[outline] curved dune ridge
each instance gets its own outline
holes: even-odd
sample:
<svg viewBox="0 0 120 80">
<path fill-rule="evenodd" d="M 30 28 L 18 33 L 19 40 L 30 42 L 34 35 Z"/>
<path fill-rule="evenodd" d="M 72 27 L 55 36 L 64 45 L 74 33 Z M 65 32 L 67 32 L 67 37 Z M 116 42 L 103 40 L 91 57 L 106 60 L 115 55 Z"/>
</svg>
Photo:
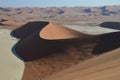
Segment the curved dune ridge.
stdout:
<svg viewBox="0 0 120 80">
<path fill-rule="evenodd" d="M 66 48 L 65 44 L 66 45 L 67 41 L 64 43 L 65 45 L 64 46 L 56 45 L 58 46 L 54 47 L 51 48 L 58 49 L 55 47 L 58 47 L 59 49 L 63 49 L 64 47 L 64 51 L 63 51 L 57 50 L 59 51 L 55 52 L 56 53 L 48 56 L 49 57 L 40 58 L 39 60 L 31 61 L 24 64 L 26 65 L 23 77 L 23 80 L 34 80 L 32 79 L 38 80 L 42 80 L 47 77 L 48 77 L 53 74 L 53 75 L 60 71 L 61 71 L 68 68 L 81 62 L 82 61 L 83 61 L 92 57 L 94 57 L 94 54 L 100 54 L 104 53 L 109 52 L 120 47 L 120 32 L 114 32 L 116 33 L 102 34 L 104 35 L 93 36 L 89 36 L 89 38 L 83 38 L 85 37 L 80 38 L 77 40 L 73 40 L 70 42 L 69 43 L 70 45 L 67 44 L 69 47 Z M 60 79 L 62 80 L 61 77 Z M 57 44 L 56 42 L 55 44 Z M 91 61 L 90 63 L 92 63 Z M 89 64 L 88 62 L 87 64 Z M 50 79 L 52 80 L 52 78 Z M 68 80 L 70 80 L 69 78 Z"/>
<path fill-rule="evenodd" d="M 93 42 L 94 44 L 98 44 L 94 47 L 93 52 L 93 53 L 98 54 L 114 49 L 120 46 L 119 45 L 120 38 L 118 38 L 120 34 L 119 32 L 115 32 L 101 35 L 90 35 L 84 34 L 68 28 L 52 23 L 48 22 L 42 22 L 38 21 L 36 22 L 32 22 L 28 23 L 21 27 L 11 32 L 11 36 L 12 35 L 16 37 L 21 39 L 13 48 L 13 52 L 20 58 L 25 61 L 28 61 L 41 58 L 42 57 L 52 54 L 60 52 L 65 52 L 70 46 L 74 47 L 78 47 L 79 48 L 81 44 L 88 42 Z M 112 42 L 117 42 L 117 43 L 113 45 Z M 106 46 L 102 48 L 102 45 Z M 113 47 L 108 47 L 111 46 Z M 114 41 L 113 39 L 114 37 Z"/>
<path fill-rule="evenodd" d="M 94 53 L 96 55 L 108 52 L 109 51 L 116 49 L 120 47 L 120 32 L 114 32 L 105 34 L 97 35 L 90 35 L 84 34 L 80 32 L 72 30 L 63 26 L 58 25 L 53 23 L 47 22 L 41 22 L 37 21 L 39 22 L 32 22 L 28 23 L 17 29 L 11 32 L 11 35 L 21 39 L 12 49 L 15 55 L 16 55 L 20 58 L 25 61 L 30 61 L 25 63 L 25 69 L 23 77 L 23 80 L 33 80 L 33 79 L 37 80 L 41 79 L 41 80 L 47 77 L 60 71 L 78 63 L 83 60 L 85 60 L 91 57 L 93 57 Z"/>
<path fill-rule="evenodd" d="M 13 49 L 15 49 L 14 52 L 14 53 L 19 55 L 24 61 L 27 61 L 39 58 L 47 55 L 52 53 L 63 52 L 65 51 L 67 47 L 76 45 L 78 44 L 74 44 L 70 42 L 76 42 L 76 41 L 78 42 L 79 41 L 79 37 L 88 37 L 88 35 L 83 34 L 79 32 L 66 28 L 63 27 L 56 24 L 54 24 L 47 22 L 32 22 L 30 23 L 29 23 L 13 31 L 11 34 L 12 35 L 18 38 L 21 38 L 21 40 L 15 45 Z"/>
<path fill-rule="evenodd" d="M 78 32 L 71 29 L 63 27 L 63 26 L 57 24 L 49 23 L 48 25 L 41 30 L 39 35 L 40 35 L 41 38 L 49 40 L 63 39 L 65 39 L 76 38 L 84 35 L 79 33 L 81 32 Z"/>
<path fill-rule="evenodd" d="M 11 34 L 13 36 L 21 39 L 25 38 L 30 35 L 37 31 L 39 31 L 45 26 L 50 23 L 48 22 L 43 22 L 37 21 L 35 22 L 30 22 L 24 25 L 23 26 L 12 31 Z"/>
</svg>

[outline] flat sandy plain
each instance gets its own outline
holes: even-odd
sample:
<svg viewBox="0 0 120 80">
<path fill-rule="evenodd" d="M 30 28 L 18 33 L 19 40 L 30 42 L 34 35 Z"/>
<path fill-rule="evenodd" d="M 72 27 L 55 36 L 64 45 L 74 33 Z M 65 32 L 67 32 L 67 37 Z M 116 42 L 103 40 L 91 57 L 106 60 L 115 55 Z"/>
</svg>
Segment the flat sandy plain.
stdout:
<svg viewBox="0 0 120 80">
<path fill-rule="evenodd" d="M 11 49 L 13 45 L 17 42 L 17 39 L 13 39 L 10 35 L 10 33 L 11 31 L 7 29 L 0 29 L 0 80 L 21 80 L 22 78 L 23 73 L 24 69 L 24 63 L 20 60 L 12 53 Z"/>
<path fill-rule="evenodd" d="M 98 26 L 83 26 L 69 25 L 63 25 L 66 27 L 80 32 L 91 35 L 96 35 L 103 34 L 107 33 L 120 31 L 120 30 L 111 29 L 109 28 L 105 28 Z"/>
</svg>

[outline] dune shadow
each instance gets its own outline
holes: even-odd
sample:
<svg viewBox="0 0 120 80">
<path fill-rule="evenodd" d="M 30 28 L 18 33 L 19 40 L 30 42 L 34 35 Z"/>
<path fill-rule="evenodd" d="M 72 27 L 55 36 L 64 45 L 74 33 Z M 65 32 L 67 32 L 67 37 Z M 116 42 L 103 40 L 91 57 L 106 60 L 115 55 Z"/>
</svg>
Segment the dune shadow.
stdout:
<svg viewBox="0 0 120 80">
<path fill-rule="evenodd" d="M 35 22 L 30 22 L 22 26 L 21 27 L 14 30 L 10 33 L 11 36 L 17 38 L 21 39 L 20 42 L 25 38 L 27 37 L 38 30 L 40 30 L 46 26 L 49 22 L 37 21 Z M 19 40 L 18 43 L 17 43 L 13 46 L 11 50 L 16 57 L 23 61 L 25 61 L 25 59 L 23 59 L 20 55 L 18 54 L 21 54 L 16 51 L 17 49 L 16 48 L 18 47 L 15 47 L 19 44 Z"/>
<path fill-rule="evenodd" d="M 20 59 L 24 61 L 29 61 L 34 60 L 47 56 L 52 55 L 50 54 L 64 53 L 71 48 L 75 48 L 79 51 L 78 52 L 84 51 L 83 52 L 87 49 L 86 48 L 82 46 L 90 45 L 93 46 L 88 48 L 93 50 L 90 52 L 93 54 L 100 54 L 105 52 L 110 51 L 119 47 L 120 47 L 120 32 L 109 33 L 95 36 L 88 35 L 80 33 L 77 33 L 83 35 L 83 37 L 72 38 L 68 39 L 49 40 L 41 38 L 39 34 L 42 29 L 47 25 L 50 23 L 48 22 L 43 22 L 37 21 L 39 22 L 32 22 L 28 23 L 17 29 L 13 30 L 10 34 L 12 36 L 18 38 L 20 38 L 20 41 L 13 46 L 12 49 L 13 54 Z M 90 53 L 89 51 L 88 53 Z M 84 52 L 83 54 L 85 54 Z"/>
<path fill-rule="evenodd" d="M 48 40 L 44 39 L 39 36 L 39 32 L 50 22 L 31 22 L 29 23 L 28 23 L 17 29 L 16 29 L 10 33 L 13 37 L 21 38 L 20 39 L 20 41 L 13 46 L 12 51 L 17 57 L 24 61 L 30 61 L 36 59 L 38 59 L 42 57 L 47 56 L 51 54 L 58 53 L 62 53 L 66 51 L 70 46 L 73 47 L 79 48 L 78 47 L 83 43 L 80 43 L 81 40 L 85 41 L 83 39 L 77 38 L 66 39 L 58 40 Z"/>
<path fill-rule="evenodd" d="M 120 30 L 120 22 L 104 22 L 100 24 L 101 27 L 114 29 L 119 30 Z"/>
<path fill-rule="evenodd" d="M 85 46 L 87 45 L 94 46 L 94 43 L 97 43 L 97 39 L 95 38 L 96 39 L 92 38 L 75 38 L 71 39 L 55 40 L 45 40 L 38 37 L 29 36 L 29 37 L 25 39 L 18 42 L 16 46 L 16 50 L 19 55 L 23 57 L 22 58 L 25 60 L 23 61 L 30 61 L 42 58 L 42 57 L 46 57 L 53 54 L 65 54 L 67 50 L 68 51 L 71 53 L 72 52 L 70 52 L 72 48 L 76 49 L 76 52 L 75 50 L 74 54 L 87 51 L 88 47 L 86 49 L 82 46 L 86 45 Z M 89 47 L 90 50 L 93 47 Z M 88 53 L 84 53 L 82 54 L 86 54 Z"/>
<path fill-rule="evenodd" d="M 22 26 L 21 27 L 14 30 L 10 33 L 13 37 L 19 38 L 22 39 L 28 36 L 37 30 L 40 30 L 48 24 L 50 23 L 48 22 L 40 21 L 36 21 L 34 22 L 29 22 L 26 24 Z"/>
<path fill-rule="evenodd" d="M 94 48 L 92 52 L 94 54 L 99 54 L 107 52 L 115 49 L 120 47 L 120 32 L 114 32 L 112 33 L 104 34 L 99 36 L 99 40 L 95 47 Z"/>
<path fill-rule="evenodd" d="M 12 48 L 11 50 L 14 55 L 19 59 L 23 61 L 25 60 L 21 57 L 20 58 L 20 54 L 19 56 L 18 53 L 16 51 L 16 43 Z"/>
</svg>

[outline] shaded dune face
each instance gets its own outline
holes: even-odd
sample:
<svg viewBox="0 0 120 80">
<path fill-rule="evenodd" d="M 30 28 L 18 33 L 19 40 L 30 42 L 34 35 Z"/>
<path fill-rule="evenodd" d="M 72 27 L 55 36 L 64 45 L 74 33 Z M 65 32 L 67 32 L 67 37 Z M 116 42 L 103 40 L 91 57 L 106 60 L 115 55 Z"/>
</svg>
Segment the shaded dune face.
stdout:
<svg viewBox="0 0 120 80">
<path fill-rule="evenodd" d="M 101 27 L 114 29 L 119 30 L 120 30 L 120 22 L 104 22 L 100 24 Z"/>
<path fill-rule="evenodd" d="M 11 35 L 17 38 L 18 38 L 22 39 L 25 38 L 30 35 L 37 31 L 39 31 L 45 26 L 50 23 L 48 22 L 37 21 L 35 22 L 30 22 L 26 24 L 21 27 L 16 29 L 11 32 Z"/>
<path fill-rule="evenodd" d="M 0 26 L 9 26 L 11 25 L 0 23 Z"/>
<path fill-rule="evenodd" d="M 29 28 L 31 28 L 32 27 L 31 24 L 30 25 L 31 27 L 29 27 L 24 26 L 23 27 L 16 30 L 12 32 L 12 35 L 17 36 L 18 38 L 22 38 L 21 39 L 15 46 L 14 45 L 16 53 L 25 61 L 29 61 L 31 60 L 38 59 L 45 56 L 56 53 L 62 53 L 66 51 L 70 46 L 78 48 L 81 43 L 79 45 L 79 41 L 82 40 L 81 37 L 84 38 L 89 38 L 89 36 L 78 32 L 70 29 L 65 28 L 56 24 L 49 23 L 47 26 L 42 26 L 43 27 L 41 28 L 36 28 L 36 31 L 35 32 L 31 31 L 33 29 L 31 29 L 29 33 Z M 35 26 L 33 23 L 32 25 L 34 25 L 33 28 Z M 38 24 L 36 25 L 41 25 L 42 24 Z M 38 27 L 42 27 L 40 26 L 38 26 Z M 24 28 L 24 27 L 25 27 L 25 31 Z M 28 24 L 26 25 L 28 26 Z"/>
<path fill-rule="evenodd" d="M 99 54 L 113 50 L 120 47 L 120 32 L 113 32 L 115 33 L 111 33 L 102 35 L 99 36 L 99 41 L 95 47 L 94 48 L 92 53 L 95 54 Z"/>
<path fill-rule="evenodd" d="M 119 47 L 119 44 L 116 44 L 112 42 L 117 42 L 119 43 L 119 39 L 120 39 L 118 35 L 120 34 L 119 32 L 116 33 L 106 34 L 95 36 L 88 35 L 72 30 L 56 24 L 54 24 L 47 22 L 32 22 L 28 23 L 22 27 L 17 29 L 12 32 L 12 35 L 18 38 L 22 38 L 21 39 L 14 47 L 15 54 L 19 55 L 24 61 L 29 61 L 41 58 L 45 56 L 47 56 L 51 54 L 61 53 L 65 53 L 67 51 L 65 50 L 70 50 L 71 48 L 75 48 L 79 51 L 76 52 L 78 52 L 83 49 L 85 49 L 84 45 L 85 46 L 89 44 L 90 45 L 89 49 L 90 49 L 89 53 L 100 54 L 115 48 Z M 111 39 L 114 38 L 116 39 Z"/>
</svg>

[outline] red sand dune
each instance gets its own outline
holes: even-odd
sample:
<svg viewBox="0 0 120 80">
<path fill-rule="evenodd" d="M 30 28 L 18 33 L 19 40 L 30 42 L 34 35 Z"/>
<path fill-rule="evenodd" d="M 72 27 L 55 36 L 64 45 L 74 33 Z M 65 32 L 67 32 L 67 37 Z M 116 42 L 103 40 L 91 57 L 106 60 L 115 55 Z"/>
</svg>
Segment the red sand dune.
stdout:
<svg viewBox="0 0 120 80">
<path fill-rule="evenodd" d="M 106 34 L 95 36 L 88 35 L 72 30 L 61 26 L 56 24 L 54 24 L 47 22 L 31 22 L 15 30 L 11 33 L 12 35 L 22 39 L 15 45 L 15 50 L 18 55 L 23 58 L 24 61 L 27 61 L 40 58 L 50 54 L 59 52 L 63 52 L 68 48 L 71 46 L 74 47 L 79 47 L 81 44 L 89 42 L 94 42 L 96 44 L 97 42 L 97 44 L 93 50 L 93 53 L 102 53 L 109 50 L 114 49 L 117 47 L 119 47 L 119 44 L 112 44 L 112 42 L 119 42 L 119 38 L 118 37 L 120 33 L 118 32 L 117 32 Z M 113 39 L 114 37 L 114 41 Z"/>
<path fill-rule="evenodd" d="M 29 61 L 31 62 L 25 62 L 26 66 L 25 71 L 23 76 L 23 80 L 31 80 L 35 79 L 36 80 L 40 80 L 53 74 L 59 71 L 67 68 L 72 65 L 77 63 L 82 60 L 85 60 L 94 54 L 100 54 L 105 52 L 110 51 L 119 47 L 120 45 L 120 32 L 117 32 L 105 34 L 94 36 L 83 34 L 83 33 L 72 30 L 59 25 L 47 22 L 31 22 L 15 30 L 11 33 L 12 35 L 22 39 L 14 46 L 15 48 L 15 50 L 19 56 L 23 58 L 24 61 Z M 33 61 L 30 60 L 35 60 Z"/>
<path fill-rule="evenodd" d="M 67 49 L 67 47 L 76 45 L 79 43 L 75 44 L 71 43 L 74 42 L 79 42 L 79 38 L 82 37 L 87 37 L 87 35 L 81 33 L 81 35 L 79 32 L 69 29 L 63 27 L 56 24 L 49 23 L 49 25 L 48 22 L 36 22 L 34 23 L 33 21 L 33 24 L 31 23 L 29 23 L 26 25 L 13 31 L 11 34 L 17 37 L 22 39 L 17 43 L 15 47 L 16 47 L 16 51 L 25 61 L 39 58 L 52 53 L 61 52 Z M 48 24 L 47 26 L 44 25 Z M 32 27 L 31 24 L 33 25 Z"/>
<path fill-rule="evenodd" d="M 0 28 L 3 29 L 11 29 L 12 30 L 17 28 L 15 27 L 18 27 L 22 25 L 23 23 L 15 21 L 7 20 L 6 21 L 0 22 Z"/>
<path fill-rule="evenodd" d="M 40 34 L 39 34 L 41 38 L 48 40 L 52 40 L 61 39 L 68 39 L 81 37 L 85 36 L 85 35 L 81 33 L 80 35 L 80 32 L 75 31 L 64 27 L 57 24 L 49 23 L 48 25 L 43 28 L 40 32 Z"/>
<path fill-rule="evenodd" d="M 75 39 L 75 41 L 71 41 L 70 44 L 75 44 L 73 45 L 69 45 L 69 47 L 67 48 L 64 47 L 66 46 L 55 46 L 59 48 L 59 49 L 63 48 L 65 48 L 65 50 L 64 51 L 60 51 L 60 49 L 59 51 L 54 53 L 53 55 L 49 55 L 48 57 L 40 58 L 39 59 L 34 61 L 26 62 L 25 65 L 26 66 L 25 69 L 23 77 L 23 80 L 34 80 L 32 79 L 39 80 L 43 80 L 43 79 L 48 77 L 53 74 L 57 74 L 56 73 L 65 69 L 69 68 L 69 67 L 79 63 L 82 61 L 83 61 L 89 58 L 94 56 L 94 54 L 99 54 L 110 51 L 119 47 L 120 47 L 120 35 L 119 37 L 120 33 L 118 32 L 115 33 L 105 34 L 101 36 L 101 39 L 99 36 L 95 37 L 86 38 L 82 37 L 84 38 L 79 38 L 77 42 Z M 57 49 L 55 48 L 53 47 L 53 49 Z"/>
<path fill-rule="evenodd" d="M 93 51 L 93 53 L 101 53 L 105 51 L 106 51 L 110 50 L 106 48 L 108 46 L 111 50 L 111 47 L 109 47 L 111 44 L 111 42 L 118 42 L 119 40 L 119 38 L 116 38 L 119 36 L 119 32 L 108 34 L 107 34 L 96 36 L 87 35 L 73 30 L 69 29 L 59 25 L 50 23 L 48 22 L 31 22 L 13 31 L 11 34 L 17 37 L 22 39 L 14 46 L 15 48 L 16 53 L 20 55 L 19 56 L 23 58 L 24 61 L 27 61 L 35 59 L 46 56 L 47 55 L 54 53 L 60 52 L 64 52 L 70 46 L 78 47 L 85 42 L 91 42 L 97 43 L 98 41 L 98 44 Z M 119 46 L 118 44 L 112 44 L 112 49 L 114 45 L 115 47 L 115 48 Z M 102 47 L 102 45 L 106 46 L 102 48 L 100 52 L 99 48 L 100 49 L 99 47 Z M 114 40 L 111 39 L 114 38 Z M 115 36 L 112 36 L 113 35 Z"/>
</svg>

